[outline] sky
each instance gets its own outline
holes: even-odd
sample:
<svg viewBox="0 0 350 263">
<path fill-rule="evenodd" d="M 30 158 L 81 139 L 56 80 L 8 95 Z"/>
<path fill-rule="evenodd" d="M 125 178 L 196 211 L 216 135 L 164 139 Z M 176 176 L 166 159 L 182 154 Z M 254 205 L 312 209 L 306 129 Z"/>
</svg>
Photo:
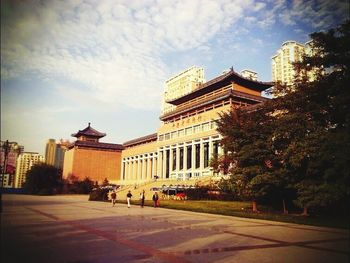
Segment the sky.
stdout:
<svg viewBox="0 0 350 263">
<path fill-rule="evenodd" d="M 160 125 L 159 117 L 164 83 L 167 79 L 192 66 L 203 67 L 207 82 L 232 66 L 237 73 L 246 68 L 256 71 L 260 81 L 271 81 L 271 58 L 285 41 L 292 40 L 302 43 L 308 41 L 311 32 L 328 30 L 349 19 L 349 1 L 325 0 L 296 1 L 276 0 L 265 1 L 245 0 L 99 0 L 42 1 L 32 0 L 19 1 L 13 0 L 1 0 L 1 140 L 15 141 L 24 146 L 25 151 L 32 151 L 44 154 L 48 138 L 76 140 L 70 135 L 85 128 L 90 121 L 92 127 L 107 134 L 101 142 L 120 143 L 156 132 Z"/>
</svg>

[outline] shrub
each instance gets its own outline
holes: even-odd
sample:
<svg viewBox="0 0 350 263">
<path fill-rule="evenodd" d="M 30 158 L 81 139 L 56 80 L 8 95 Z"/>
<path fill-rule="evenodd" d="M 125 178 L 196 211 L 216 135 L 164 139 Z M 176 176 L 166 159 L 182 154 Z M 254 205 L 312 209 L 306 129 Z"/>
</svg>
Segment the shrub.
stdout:
<svg viewBox="0 0 350 263">
<path fill-rule="evenodd" d="M 89 197 L 89 201 L 108 201 L 108 194 L 109 190 L 108 189 L 96 188 L 91 191 Z"/>
</svg>

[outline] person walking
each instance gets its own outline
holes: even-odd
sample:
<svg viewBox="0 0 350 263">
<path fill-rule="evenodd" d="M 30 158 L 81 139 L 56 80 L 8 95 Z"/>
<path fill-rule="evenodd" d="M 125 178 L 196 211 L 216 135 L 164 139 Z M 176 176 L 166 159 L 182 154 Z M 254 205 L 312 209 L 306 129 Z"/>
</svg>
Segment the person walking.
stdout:
<svg viewBox="0 0 350 263">
<path fill-rule="evenodd" d="M 152 199 L 154 203 L 154 207 L 158 207 L 159 205 L 159 197 L 157 192 L 155 192 L 152 197 Z"/>
<path fill-rule="evenodd" d="M 142 209 L 144 207 L 145 195 L 145 190 L 143 190 L 140 194 L 141 205 L 140 203 Z"/>
<path fill-rule="evenodd" d="M 127 203 L 129 209 L 130 207 L 130 202 L 132 195 L 130 189 L 127 194 Z"/>
<path fill-rule="evenodd" d="M 112 206 L 114 207 L 116 203 L 116 201 L 117 195 L 115 191 L 114 190 L 111 194 L 111 198 Z"/>
</svg>

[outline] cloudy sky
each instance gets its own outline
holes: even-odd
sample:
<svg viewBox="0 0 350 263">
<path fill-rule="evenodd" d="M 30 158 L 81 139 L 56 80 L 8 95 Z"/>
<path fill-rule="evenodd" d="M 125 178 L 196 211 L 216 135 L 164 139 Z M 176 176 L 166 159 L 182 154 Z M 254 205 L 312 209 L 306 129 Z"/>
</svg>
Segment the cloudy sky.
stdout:
<svg viewBox="0 0 350 263">
<path fill-rule="evenodd" d="M 231 66 L 238 72 L 247 68 L 257 71 L 259 80 L 271 81 L 271 57 L 285 40 L 295 40 L 302 43 L 307 42 L 310 32 L 326 30 L 339 24 L 349 17 L 348 1 L 326 0 L 295 1 L 275 0 L 266 1 L 240 0 L 108 0 L 30 1 L 1 0 L 1 140 L 17 141 L 28 151 L 44 152 L 46 142 L 49 138 L 73 140 L 71 134 L 86 127 L 89 121 L 96 130 L 107 133 L 104 142 L 119 143 L 155 132 L 159 126 L 159 115 L 164 81 L 179 72 L 194 65 L 204 68 L 206 81 L 212 79 Z"/>
</svg>

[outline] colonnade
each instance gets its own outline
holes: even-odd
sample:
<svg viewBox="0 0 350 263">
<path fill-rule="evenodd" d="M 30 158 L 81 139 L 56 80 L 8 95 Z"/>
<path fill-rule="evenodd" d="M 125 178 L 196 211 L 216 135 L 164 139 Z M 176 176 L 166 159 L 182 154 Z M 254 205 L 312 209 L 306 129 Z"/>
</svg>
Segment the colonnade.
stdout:
<svg viewBox="0 0 350 263">
<path fill-rule="evenodd" d="M 180 142 L 175 144 L 158 147 L 156 152 L 142 154 L 130 157 L 123 158 L 122 167 L 122 180 L 129 181 L 145 181 L 153 179 L 155 175 L 160 179 L 173 179 L 184 180 L 202 176 L 211 175 L 211 170 L 208 163 L 214 154 L 222 154 L 222 149 L 219 144 L 220 138 L 217 134 L 217 136 L 208 137 L 185 142 Z"/>
</svg>

